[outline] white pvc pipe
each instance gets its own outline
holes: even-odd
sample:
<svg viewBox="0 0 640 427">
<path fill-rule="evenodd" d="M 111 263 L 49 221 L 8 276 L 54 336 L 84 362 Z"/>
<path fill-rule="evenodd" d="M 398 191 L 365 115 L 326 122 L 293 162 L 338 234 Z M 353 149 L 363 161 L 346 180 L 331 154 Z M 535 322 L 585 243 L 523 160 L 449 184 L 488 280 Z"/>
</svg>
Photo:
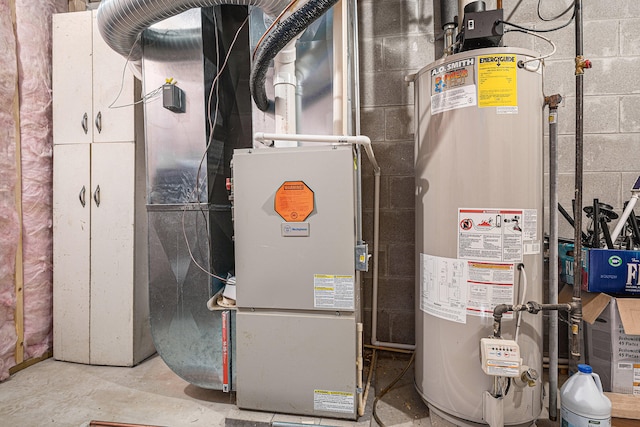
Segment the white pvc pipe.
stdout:
<svg viewBox="0 0 640 427">
<path fill-rule="evenodd" d="M 275 118 L 275 129 L 277 134 L 294 134 L 297 132 L 296 125 L 296 87 L 297 81 L 295 73 L 296 48 L 297 37 L 290 42 L 278 53 L 274 59 L 274 76 L 273 80 L 274 90 Z M 294 147 L 298 145 L 297 141 L 286 141 L 280 140 L 275 143 L 275 147 Z"/>
<path fill-rule="evenodd" d="M 372 149 L 371 140 L 366 136 L 362 135 L 354 136 L 332 135 L 289 134 L 275 134 L 260 132 L 254 133 L 254 139 L 259 142 L 278 141 L 297 141 L 310 142 L 325 143 L 341 145 L 359 145 L 363 146 L 368 157 L 374 169 L 374 174 L 380 175 L 380 169 Z"/>
<path fill-rule="evenodd" d="M 634 192 L 618 222 L 617 222 L 616 226 L 611 234 L 611 241 L 615 243 L 633 209 L 634 209 L 636 203 L 640 195 L 636 192 Z"/>
</svg>

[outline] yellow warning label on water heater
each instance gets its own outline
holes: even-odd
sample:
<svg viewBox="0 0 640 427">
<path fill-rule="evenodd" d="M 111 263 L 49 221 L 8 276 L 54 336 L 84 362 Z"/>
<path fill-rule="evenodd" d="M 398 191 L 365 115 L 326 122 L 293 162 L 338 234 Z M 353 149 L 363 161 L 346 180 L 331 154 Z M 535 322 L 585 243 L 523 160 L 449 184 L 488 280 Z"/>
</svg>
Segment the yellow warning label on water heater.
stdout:
<svg viewBox="0 0 640 427">
<path fill-rule="evenodd" d="M 517 106 L 517 62 L 516 55 L 505 55 L 496 54 L 481 56 L 478 59 L 478 107 L 492 107 Z"/>
</svg>

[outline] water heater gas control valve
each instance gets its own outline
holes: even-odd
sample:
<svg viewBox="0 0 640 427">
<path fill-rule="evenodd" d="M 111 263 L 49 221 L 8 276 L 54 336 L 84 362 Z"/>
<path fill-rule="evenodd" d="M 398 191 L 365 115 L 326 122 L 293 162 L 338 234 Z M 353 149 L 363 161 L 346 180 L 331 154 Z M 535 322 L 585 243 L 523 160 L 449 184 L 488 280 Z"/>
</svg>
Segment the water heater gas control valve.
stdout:
<svg viewBox="0 0 640 427">
<path fill-rule="evenodd" d="M 522 360 L 520 356 L 520 350 L 516 341 L 503 339 L 489 338 L 482 338 L 480 344 L 480 352 L 482 367 L 483 371 L 488 375 L 494 376 L 513 377 L 519 377 Z"/>
</svg>

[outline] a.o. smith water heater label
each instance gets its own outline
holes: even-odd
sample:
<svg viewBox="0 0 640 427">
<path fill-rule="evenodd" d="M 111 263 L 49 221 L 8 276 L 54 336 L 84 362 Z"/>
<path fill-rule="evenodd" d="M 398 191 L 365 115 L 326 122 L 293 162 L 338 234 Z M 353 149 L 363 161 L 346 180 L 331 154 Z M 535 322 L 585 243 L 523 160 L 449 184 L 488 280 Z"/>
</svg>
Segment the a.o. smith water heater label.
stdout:
<svg viewBox="0 0 640 427">
<path fill-rule="evenodd" d="M 460 208 L 458 212 L 458 258 L 480 261 L 499 262 L 522 262 L 524 254 L 536 254 L 540 252 L 540 243 L 537 236 L 537 211 L 533 209 L 468 209 Z"/>
<path fill-rule="evenodd" d="M 314 274 L 314 308 L 346 309 L 350 310 L 354 309 L 354 275 L 336 275 Z"/>
<path fill-rule="evenodd" d="M 353 413 L 355 410 L 355 399 L 353 393 L 322 390 L 314 390 L 314 410 L 317 411 L 340 412 L 345 413 Z"/>
<path fill-rule="evenodd" d="M 431 70 L 431 114 L 433 115 L 455 109 L 476 106 L 477 100 L 474 67 L 475 61 L 475 57 L 455 61 L 441 65 Z"/>
</svg>

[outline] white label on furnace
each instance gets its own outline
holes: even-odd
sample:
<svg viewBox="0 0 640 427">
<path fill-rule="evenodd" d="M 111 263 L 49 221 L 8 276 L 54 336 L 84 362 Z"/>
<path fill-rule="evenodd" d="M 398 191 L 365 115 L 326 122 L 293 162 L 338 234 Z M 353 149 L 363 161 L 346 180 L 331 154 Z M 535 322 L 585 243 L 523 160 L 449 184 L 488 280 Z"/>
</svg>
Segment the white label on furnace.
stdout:
<svg viewBox="0 0 640 427">
<path fill-rule="evenodd" d="M 638 396 L 640 396 L 640 364 L 634 364 L 633 367 L 634 371 L 633 380 L 633 395 Z"/>
<path fill-rule="evenodd" d="M 314 308 L 350 309 L 354 309 L 354 276 L 350 275 L 334 275 L 314 274 Z"/>
<path fill-rule="evenodd" d="M 353 413 L 355 410 L 354 406 L 355 402 L 354 395 L 353 393 L 322 390 L 314 390 L 314 410 L 317 411 L 340 412 L 345 413 Z"/>
<path fill-rule="evenodd" d="M 424 312 L 439 318 L 460 323 L 466 323 L 467 305 L 467 261 L 421 254 L 420 259 L 420 309 Z"/>
<path fill-rule="evenodd" d="M 482 317 L 493 317 L 493 310 L 497 304 L 506 304 L 510 305 L 514 303 L 514 264 L 476 262 L 468 261 L 468 279 L 469 293 L 467 309 L 467 314 Z M 514 318 L 512 313 L 506 313 L 502 318 L 509 319 Z"/>
</svg>

